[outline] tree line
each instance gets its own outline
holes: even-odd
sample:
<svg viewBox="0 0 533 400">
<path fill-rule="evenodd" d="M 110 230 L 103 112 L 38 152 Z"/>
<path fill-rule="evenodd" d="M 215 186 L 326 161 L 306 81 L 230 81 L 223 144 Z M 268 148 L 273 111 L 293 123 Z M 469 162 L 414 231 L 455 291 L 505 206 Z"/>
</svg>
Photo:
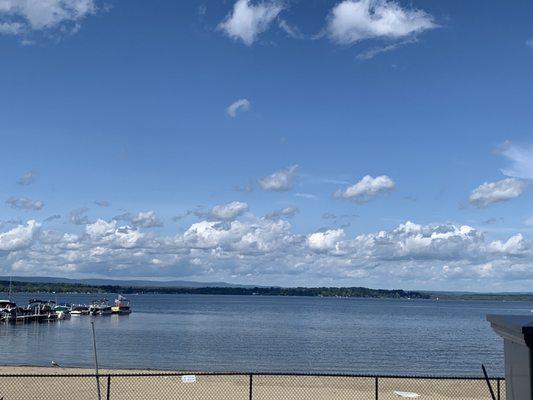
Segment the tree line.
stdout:
<svg viewBox="0 0 533 400">
<path fill-rule="evenodd" d="M 12 292 L 38 293 L 75 293 L 98 294 L 110 293 L 131 294 L 195 294 L 218 295 L 251 295 L 274 296 L 298 296 L 321 297 L 346 297 L 412 299 L 429 299 L 431 295 L 415 291 L 373 289 L 362 287 L 296 287 L 292 288 L 274 287 L 201 287 L 197 288 L 181 287 L 163 287 L 100 285 L 92 285 L 72 283 L 19 282 L 15 281 L 10 283 Z M 10 281 L 0 281 L 0 292 L 9 292 Z"/>
</svg>

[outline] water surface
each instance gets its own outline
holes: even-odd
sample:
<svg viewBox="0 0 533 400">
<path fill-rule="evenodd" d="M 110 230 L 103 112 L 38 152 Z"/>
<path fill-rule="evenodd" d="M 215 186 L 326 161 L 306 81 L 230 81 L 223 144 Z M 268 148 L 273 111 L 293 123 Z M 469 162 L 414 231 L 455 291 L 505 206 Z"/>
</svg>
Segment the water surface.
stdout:
<svg viewBox="0 0 533 400">
<path fill-rule="evenodd" d="M 530 314 L 533 302 L 400 300 L 247 296 L 179 295 L 131 295 L 134 312 L 128 316 L 74 317 L 69 320 L 50 323 L 18 325 L 0 325 L 0 337 L 2 344 L 2 364 L 50 365 L 52 359 L 65 366 L 92 366 L 93 359 L 90 321 L 95 321 L 99 359 L 102 366 L 112 368 L 151 368 L 172 370 L 321 372 L 399 374 L 479 375 L 482 362 L 493 375 L 503 375 L 503 360 L 502 341 L 492 330 L 485 318 L 488 313 L 513 314 Z M 58 302 L 85 303 L 95 299 L 94 295 L 57 295 Z M 19 294 L 12 297 L 18 304 L 25 305 L 32 294 Z"/>
</svg>

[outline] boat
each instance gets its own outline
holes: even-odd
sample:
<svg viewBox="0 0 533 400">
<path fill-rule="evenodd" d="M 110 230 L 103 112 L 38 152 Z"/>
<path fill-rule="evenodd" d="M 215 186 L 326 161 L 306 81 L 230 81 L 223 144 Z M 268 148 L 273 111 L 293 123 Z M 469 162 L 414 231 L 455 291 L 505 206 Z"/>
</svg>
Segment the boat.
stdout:
<svg viewBox="0 0 533 400">
<path fill-rule="evenodd" d="M 108 303 L 107 299 L 103 299 L 96 301 L 92 302 L 90 306 L 89 307 L 89 313 L 92 315 L 110 315 L 112 312 L 111 307 Z"/>
<path fill-rule="evenodd" d="M 0 300 L 0 312 L 7 311 L 9 310 L 17 307 L 16 303 L 13 302 L 9 300 Z"/>
<path fill-rule="evenodd" d="M 9 300 L 0 300 L 0 320 L 7 322 L 16 321 L 18 316 L 24 313 L 24 310 L 16 305 L 16 303 Z"/>
<path fill-rule="evenodd" d="M 89 307 L 85 305 L 80 304 L 78 305 L 72 305 L 70 310 L 70 314 L 71 316 L 75 316 L 88 315 L 89 313 Z"/>
<path fill-rule="evenodd" d="M 32 299 L 27 303 L 29 303 L 25 310 L 27 314 L 35 318 L 40 321 L 52 321 L 58 319 L 58 315 L 54 309 L 56 308 L 56 302 L 51 300 L 45 301 L 37 299 Z"/>
<path fill-rule="evenodd" d="M 132 311 L 130 305 L 130 301 L 123 296 L 118 294 L 118 298 L 115 300 L 114 305 L 111 309 L 113 314 L 126 315 L 130 314 Z"/>
<path fill-rule="evenodd" d="M 71 314 L 70 315 L 71 309 L 71 308 L 70 304 L 62 304 L 55 306 L 53 309 L 54 311 L 57 315 L 57 319 L 61 320 L 68 319 L 70 318 Z"/>
</svg>

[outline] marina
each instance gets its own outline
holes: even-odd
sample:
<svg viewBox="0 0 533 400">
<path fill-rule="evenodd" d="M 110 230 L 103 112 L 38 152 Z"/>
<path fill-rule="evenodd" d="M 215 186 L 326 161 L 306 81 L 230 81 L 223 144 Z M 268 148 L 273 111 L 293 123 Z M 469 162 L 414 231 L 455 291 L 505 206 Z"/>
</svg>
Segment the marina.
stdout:
<svg viewBox="0 0 533 400">
<path fill-rule="evenodd" d="M 88 305 L 84 304 L 75 304 L 63 303 L 57 304 L 57 301 L 49 300 L 30 299 L 26 307 L 19 306 L 14 302 L 10 300 L 0 300 L 0 322 L 13 323 L 46 322 L 68 319 L 72 316 L 85 316 L 89 315 L 96 316 L 101 316 L 114 314 L 121 315 L 127 315 L 131 313 L 131 309 L 129 300 L 119 294 L 112 307 L 106 299 L 95 300 Z"/>
</svg>

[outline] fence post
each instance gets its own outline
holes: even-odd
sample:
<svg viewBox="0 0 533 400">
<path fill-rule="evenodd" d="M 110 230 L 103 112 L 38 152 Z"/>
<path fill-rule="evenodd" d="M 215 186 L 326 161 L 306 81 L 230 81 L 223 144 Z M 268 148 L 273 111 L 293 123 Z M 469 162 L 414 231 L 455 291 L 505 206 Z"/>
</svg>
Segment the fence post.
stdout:
<svg viewBox="0 0 533 400">
<path fill-rule="evenodd" d="M 378 400 L 378 378 L 376 375 L 375 380 L 375 400 Z"/>
<path fill-rule="evenodd" d="M 500 394 L 500 378 L 498 378 L 497 381 L 497 400 L 500 400 L 501 399 Z"/>
<path fill-rule="evenodd" d="M 249 400 L 253 400 L 253 375 L 251 372 L 249 375 Z"/>
<path fill-rule="evenodd" d="M 108 375 L 107 378 L 107 391 L 106 400 L 110 400 L 110 387 L 111 379 L 111 375 Z"/>
</svg>

